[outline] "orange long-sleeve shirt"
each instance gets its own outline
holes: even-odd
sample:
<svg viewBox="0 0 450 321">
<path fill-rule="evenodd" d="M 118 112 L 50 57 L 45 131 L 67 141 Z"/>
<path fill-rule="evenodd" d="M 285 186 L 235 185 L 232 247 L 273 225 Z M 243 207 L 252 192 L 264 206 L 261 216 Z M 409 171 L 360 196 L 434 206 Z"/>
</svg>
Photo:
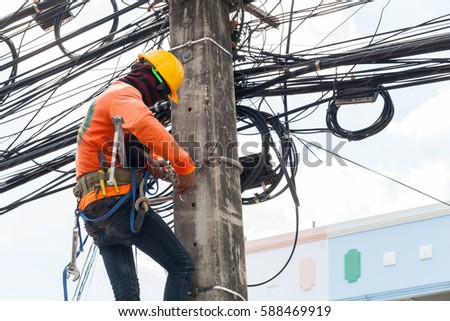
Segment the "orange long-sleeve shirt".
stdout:
<svg viewBox="0 0 450 321">
<path fill-rule="evenodd" d="M 130 85 L 120 81 L 116 81 L 92 103 L 78 133 L 76 160 L 76 175 L 77 179 L 86 173 L 100 170 L 99 152 L 112 144 L 114 135 L 114 126 L 111 118 L 119 114 L 124 119 L 123 130 L 125 134 L 131 133 L 143 144 L 147 146 L 154 155 L 159 155 L 169 161 L 178 175 L 188 175 L 195 170 L 194 163 L 187 152 L 180 147 L 173 137 L 159 122 L 143 102 L 141 94 L 137 89 Z"/>
</svg>

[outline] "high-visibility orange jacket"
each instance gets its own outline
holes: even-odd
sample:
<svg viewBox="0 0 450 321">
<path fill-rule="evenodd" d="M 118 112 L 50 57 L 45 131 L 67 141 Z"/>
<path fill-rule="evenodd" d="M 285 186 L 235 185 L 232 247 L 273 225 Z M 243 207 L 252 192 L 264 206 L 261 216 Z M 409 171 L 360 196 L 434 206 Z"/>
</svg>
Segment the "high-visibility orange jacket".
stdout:
<svg viewBox="0 0 450 321">
<path fill-rule="evenodd" d="M 107 90 L 97 97 L 91 105 L 79 130 L 77 140 L 76 167 L 76 175 L 77 179 L 86 173 L 100 170 L 100 162 L 99 153 L 103 153 L 107 163 L 110 159 L 114 132 L 112 117 L 119 115 L 124 119 L 123 130 L 125 135 L 133 134 L 141 143 L 148 147 L 155 158 L 159 155 L 169 161 L 178 175 L 188 175 L 195 170 L 194 163 L 187 152 L 180 147 L 173 137 L 155 117 L 142 100 L 142 95 L 136 88 L 122 81 L 115 81 Z"/>
</svg>

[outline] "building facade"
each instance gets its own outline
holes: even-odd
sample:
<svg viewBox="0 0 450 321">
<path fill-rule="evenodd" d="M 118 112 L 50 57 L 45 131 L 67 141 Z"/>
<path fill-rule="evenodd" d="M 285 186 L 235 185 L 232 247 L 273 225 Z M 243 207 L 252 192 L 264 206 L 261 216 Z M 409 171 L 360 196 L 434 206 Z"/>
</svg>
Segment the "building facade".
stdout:
<svg viewBox="0 0 450 321">
<path fill-rule="evenodd" d="M 440 204 L 427 206 L 299 231 L 294 254 L 283 272 L 273 280 L 263 285 L 253 286 L 269 279 L 282 268 L 292 252 L 296 233 L 291 233 L 247 242 L 246 246 L 249 293 L 249 300 L 281 300 L 286 301 L 309 300 L 313 301 L 334 300 L 352 301 L 363 300 L 450 300 L 450 207 Z"/>
</svg>

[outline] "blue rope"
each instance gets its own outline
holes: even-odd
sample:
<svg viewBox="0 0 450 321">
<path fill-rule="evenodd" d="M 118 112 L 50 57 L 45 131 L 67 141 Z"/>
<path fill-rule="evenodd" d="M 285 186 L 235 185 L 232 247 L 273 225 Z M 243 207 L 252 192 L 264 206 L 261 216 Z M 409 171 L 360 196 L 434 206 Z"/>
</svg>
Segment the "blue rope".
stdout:
<svg viewBox="0 0 450 321">
<path fill-rule="evenodd" d="M 148 180 L 150 173 L 149 171 L 145 171 L 144 176 L 144 193 L 147 193 L 149 190 L 148 184 Z M 157 186 L 158 184 L 157 179 L 155 177 L 155 182 Z M 150 195 L 152 195 L 151 193 Z"/>
<path fill-rule="evenodd" d="M 129 199 L 130 196 L 133 189 L 132 187 L 132 190 L 122 196 L 118 202 L 104 215 L 98 218 L 92 219 L 88 218 L 80 208 L 76 210 L 78 214 L 82 217 L 84 221 L 89 222 L 99 222 L 104 220 L 108 218 L 115 213 L 115 212 L 125 201 Z"/>
<path fill-rule="evenodd" d="M 134 171 L 131 171 L 131 176 L 132 192 L 133 202 L 131 207 L 130 218 L 130 228 L 132 232 L 133 233 L 137 233 L 137 232 L 134 227 L 135 215 L 136 217 L 135 209 L 134 205 L 136 201 L 136 187 L 137 189 L 136 183 L 136 179 L 134 173 Z"/>
<path fill-rule="evenodd" d="M 132 196 L 133 202 L 131 207 L 130 220 L 130 228 L 133 233 L 138 233 L 134 227 L 134 222 L 136 214 L 135 211 L 134 204 L 136 200 L 136 190 L 138 187 L 136 180 L 134 169 L 130 169 L 131 175 L 131 189 L 128 193 L 123 195 L 117 203 L 104 215 L 98 218 L 92 219 L 88 218 L 81 209 L 77 208 L 75 212 L 77 216 L 77 223 L 79 239 L 82 240 L 79 218 L 81 216 L 85 222 L 99 222 L 104 220 L 108 218 L 115 213 L 116 210 L 126 201 Z M 68 302 L 67 279 L 67 269 L 71 263 L 70 261 L 64 268 L 62 275 L 63 281 L 64 300 Z M 79 244 L 79 249 L 77 252 L 76 257 L 78 258 L 79 254 L 84 251 L 83 247 L 87 240 L 90 235 L 86 235 L 85 240 Z M 148 186 L 147 181 L 149 177 L 149 173 L 147 170 L 144 175 L 145 192 L 148 192 Z"/>
</svg>

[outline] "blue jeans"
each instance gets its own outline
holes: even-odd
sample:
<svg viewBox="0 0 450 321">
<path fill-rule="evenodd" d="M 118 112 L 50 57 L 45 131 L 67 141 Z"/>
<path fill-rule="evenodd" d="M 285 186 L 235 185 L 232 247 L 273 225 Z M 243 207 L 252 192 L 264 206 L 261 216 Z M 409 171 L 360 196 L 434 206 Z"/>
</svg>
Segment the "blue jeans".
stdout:
<svg viewBox="0 0 450 321">
<path fill-rule="evenodd" d="M 136 233 L 132 233 L 130 226 L 130 212 L 133 201 L 129 200 L 122 205 L 112 216 L 101 222 L 85 222 L 85 228 L 98 247 L 103 259 L 107 273 L 111 283 L 116 301 L 135 301 L 140 300 L 140 289 L 132 249 L 132 244 L 149 256 L 168 272 L 163 299 L 171 301 L 188 299 L 188 293 L 194 268 L 194 264 L 192 258 L 170 228 L 160 216 L 150 208 L 145 214 L 141 229 Z M 120 197 L 110 197 L 90 204 L 85 210 L 85 214 L 89 218 L 99 217 L 115 204 Z"/>
</svg>

